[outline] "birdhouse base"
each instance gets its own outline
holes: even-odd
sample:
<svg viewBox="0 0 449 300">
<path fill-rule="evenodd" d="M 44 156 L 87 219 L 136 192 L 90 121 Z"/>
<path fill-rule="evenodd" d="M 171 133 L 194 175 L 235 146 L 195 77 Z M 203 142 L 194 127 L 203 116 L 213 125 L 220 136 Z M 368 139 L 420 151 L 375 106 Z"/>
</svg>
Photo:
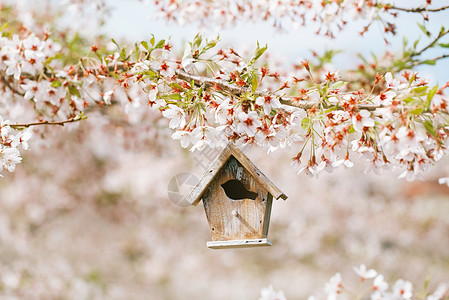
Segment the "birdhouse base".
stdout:
<svg viewBox="0 0 449 300">
<path fill-rule="evenodd" d="M 261 238 L 263 239 L 255 239 L 239 240 L 217 241 L 211 241 L 207 242 L 207 247 L 212 249 L 245 248 L 261 247 L 266 246 L 270 246 L 272 245 L 271 241 L 266 238 Z"/>
</svg>

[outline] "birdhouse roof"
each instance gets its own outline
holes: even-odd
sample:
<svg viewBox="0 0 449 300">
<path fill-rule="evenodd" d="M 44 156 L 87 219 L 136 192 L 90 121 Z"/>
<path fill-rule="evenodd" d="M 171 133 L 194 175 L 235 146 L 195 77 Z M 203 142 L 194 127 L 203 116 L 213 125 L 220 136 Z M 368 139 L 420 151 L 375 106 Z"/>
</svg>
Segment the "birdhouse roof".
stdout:
<svg viewBox="0 0 449 300">
<path fill-rule="evenodd" d="M 220 171 L 231 156 L 241 163 L 243 167 L 247 169 L 252 176 L 257 179 L 264 188 L 276 199 L 282 198 L 284 201 L 288 197 L 274 184 L 250 161 L 248 157 L 231 142 L 223 150 L 205 173 L 203 176 L 187 197 L 187 201 L 196 206 L 201 200 L 204 193 Z"/>
</svg>

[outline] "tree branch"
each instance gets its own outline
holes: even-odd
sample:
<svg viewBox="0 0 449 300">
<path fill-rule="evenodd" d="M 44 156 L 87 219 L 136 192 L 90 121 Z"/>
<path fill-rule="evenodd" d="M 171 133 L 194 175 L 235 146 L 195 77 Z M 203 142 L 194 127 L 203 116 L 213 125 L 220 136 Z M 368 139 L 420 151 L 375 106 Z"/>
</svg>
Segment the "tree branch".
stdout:
<svg viewBox="0 0 449 300">
<path fill-rule="evenodd" d="M 194 82 L 195 86 L 199 87 L 203 86 L 215 88 L 219 87 L 218 88 L 229 93 L 238 96 L 244 94 L 252 93 L 249 88 L 235 86 L 225 81 L 218 79 L 212 79 L 207 77 L 196 75 L 190 74 L 182 70 L 178 69 L 175 72 L 178 78 L 184 80 L 188 82 Z M 257 90 L 254 94 L 262 97 L 269 96 L 278 98 L 282 104 L 302 109 L 307 110 L 318 105 L 318 103 L 314 101 L 297 100 L 293 97 L 286 97 L 275 95 L 271 93 L 263 92 L 257 92 Z M 381 105 L 363 104 L 359 104 L 357 107 L 360 109 L 372 111 L 378 108 L 385 107 Z M 337 107 L 334 105 L 324 105 L 325 108 Z"/>
<path fill-rule="evenodd" d="M 442 55 L 435 57 L 431 59 L 430 60 L 435 61 L 440 60 L 445 58 L 449 58 L 449 54 L 446 54 Z M 424 61 L 415 61 L 410 65 L 412 66 L 416 66 L 424 64 L 426 64 L 426 62 Z M 425 60 L 428 61 L 429 61 L 429 60 Z"/>
<path fill-rule="evenodd" d="M 36 122 L 17 124 L 9 124 L 10 127 L 15 128 L 27 128 L 32 126 L 49 125 L 56 125 L 63 126 L 67 123 L 70 123 L 77 122 L 86 118 L 87 117 L 79 115 L 69 119 L 61 121 L 49 121 L 47 120 Z"/>
<path fill-rule="evenodd" d="M 20 92 L 16 89 L 8 82 L 4 76 L 1 76 L 1 78 L 2 82 L 6 85 L 5 86 L 9 88 L 12 92 L 21 96 L 24 96 L 25 94 L 21 92 Z"/>
<path fill-rule="evenodd" d="M 422 54 L 423 52 L 432 47 L 438 42 L 438 40 L 444 36 L 449 33 L 449 29 L 448 29 L 444 31 L 440 31 L 437 37 L 433 40 L 425 47 L 420 50 L 420 51 L 412 53 L 410 56 L 411 57 L 418 56 Z"/>
<path fill-rule="evenodd" d="M 384 7 L 388 10 L 392 9 L 406 12 L 418 13 L 423 12 L 439 12 L 444 10 L 449 9 L 449 6 L 445 6 L 438 8 L 427 8 L 423 7 L 415 8 L 405 8 L 394 6 L 392 6 L 388 5 Z"/>
</svg>

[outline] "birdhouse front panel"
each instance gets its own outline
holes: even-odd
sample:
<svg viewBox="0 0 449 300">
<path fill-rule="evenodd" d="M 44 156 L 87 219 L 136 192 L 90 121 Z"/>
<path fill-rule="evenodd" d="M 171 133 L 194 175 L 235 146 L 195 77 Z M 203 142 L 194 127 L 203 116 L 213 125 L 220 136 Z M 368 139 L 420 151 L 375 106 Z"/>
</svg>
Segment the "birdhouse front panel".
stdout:
<svg viewBox="0 0 449 300">
<path fill-rule="evenodd" d="M 262 185 L 232 154 L 214 178 L 207 190 L 202 197 L 206 214 L 209 224 L 213 241 L 244 240 L 250 240 L 266 238 L 268 233 L 268 228 L 272 202 L 272 195 Z"/>
</svg>

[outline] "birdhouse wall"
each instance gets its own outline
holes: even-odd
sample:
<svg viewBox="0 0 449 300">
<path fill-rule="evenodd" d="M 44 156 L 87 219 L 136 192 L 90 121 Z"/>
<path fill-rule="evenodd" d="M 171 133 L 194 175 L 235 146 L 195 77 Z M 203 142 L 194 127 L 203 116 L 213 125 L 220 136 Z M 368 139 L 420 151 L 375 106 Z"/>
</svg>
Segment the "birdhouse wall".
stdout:
<svg viewBox="0 0 449 300">
<path fill-rule="evenodd" d="M 209 224 L 213 241 L 221 241 L 245 239 L 258 239 L 267 237 L 273 196 L 262 186 L 260 182 L 256 179 L 231 155 L 225 164 L 215 177 L 203 197 L 203 201 L 206 214 Z M 244 185 L 247 190 L 258 194 L 255 200 L 249 199 L 233 200 L 227 196 L 221 185 L 233 179 L 239 180 Z"/>
</svg>

